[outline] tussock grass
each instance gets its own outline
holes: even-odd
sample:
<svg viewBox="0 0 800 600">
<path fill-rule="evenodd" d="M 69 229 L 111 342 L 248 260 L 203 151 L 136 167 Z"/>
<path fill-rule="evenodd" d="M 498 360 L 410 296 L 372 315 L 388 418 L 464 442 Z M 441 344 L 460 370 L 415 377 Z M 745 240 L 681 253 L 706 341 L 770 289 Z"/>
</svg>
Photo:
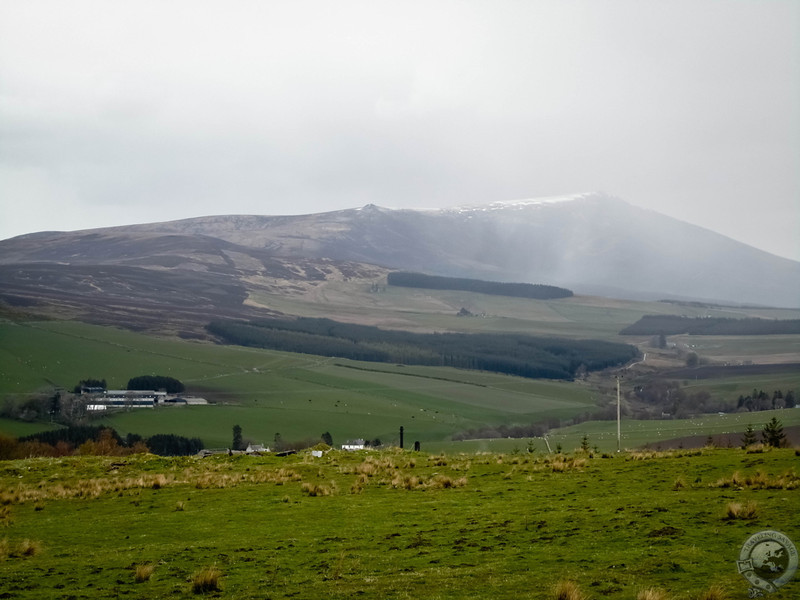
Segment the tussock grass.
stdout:
<svg viewBox="0 0 800 600">
<path fill-rule="evenodd" d="M 2 505 L 4 506 L 0 506 L 0 527 L 7 527 L 12 524 L 11 513 L 11 507 L 7 505 Z"/>
<path fill-rule="evenodd" d="M 330 496 L 336 494 L 337 488 L 336 483 L 332 481 L 330 485 L 324 485 L 306 482 L 304 482 L 301 487 L 302 491 L 309 496 L 313 497 L 322 496 Z"/>
<path fill-rule="evenodd" d="M 25 538 L 14 544 L 5 538 L 0 541 L 0 560 L 4 560 L 8 558 L 26 558 L 35 556 L 39 554 L 43 551 L 43 544 L 38 541 Z"/>
<path fill-rule="evenodd" d="M 466 477 L 454 478 L 446 475 L 436 474 L 427 479 L 417 475 L 411 474 L 399 473 L 391 480 L 391 487 L 398 489 L 412 490 L 429 489 L 446 489 L 457 488 L 466 486 L 468 481 Z"/>
<path fill-rule="evenodd" d="M 710 587 L 702 592 L 697 596 L 697 600 L 729 600 L 730 597 L 723 587 L 715 584 Z"/>
<path fill-rule="evenodd" d="M 20 541 L 16 550 L 18 555 L 24 557 L 29 557 L 34 556 L 42 552 L 43 547 L 41 543 L 37 541 L 28 539 L 27 538 Z"/>
<path fill-rule="evenodd" d="M 625 456 L 625 461 L 639 461 L 654 460 L 668 458 L 676 458 L 700 456 L 714 449 L 707 447 L 705 448 L 682 449 L 674 450 L 641 450 L 629 451 Z"/>
<path fill-rule="evenodd" d="M 570 580 L 560 580 L 554 586 L 551 597 L 554 600 L 586 600 L 587 598 L 581 591 L 577 584 Z"/>
<path fill-rule="evenodd" d="M 734 520 L 738 519 L 745 520 L 752 520 L 757 518 L 759 513 L 758 503 L 752 500 L 745 503 L 731 502 L 726 505 L 725 514 L 725 519 L 730 520 Z"/>
<path fill-rule="evenodd" d="M 429 458 L 429 463 L 433 466 L 439 466 L 439 467 L 448 465 L 448 458 L 444 454 L 437 456 L 433 456 Z"/>
<path fill-rule="evenodd" d="M 137 564 L 134 568 L 134 580 L 138 583 L 142 583 L 149 580 L 153 574 L 155 570 L 155 565 L 151 563 L 144 563 L 142 564 Z"/>
<path fill-rule="evenodd" d="M 301 481 L 302 477 L 297 471 L 283 467 L 276 469 L 267 469 L 259 468 L 242 472 L 224 471 L 225 465 L 202 464 L 198 462 L 190 465 L 186 468 L 164 473 L 143 473 L 135 477 L 124 476 L 113 470 L 105 477 L 82 478 L 78 477 L 72 478 L 62 477 L 43 480 L 18 483 L 14 486 L 0 490 L 0 507 L 30 502 L 43 506 L 43 502 L 48 500 L 95 499 L 107 494 L 117 495 L 146 489 L 159 490 L 181 485 L 192 485 L 197 489 L 213 489 L 228 488 L 246 484 L 266 484 L 283 485 L 287 483 Z M 0 512 L 0 527 L 3 520 Z"/>
<path fill-rule="evenodd" d="M 734 511 L 737 520 L 727 520 L 727 502 L 757 500 L 756 514 L 777 530 L 790 529 L 794 515 L 784 507 L 794 493 L 753 488 L 739 493 L 733 485 L 765 485 L 792 479 L 797 471 L 795 450 L 779 449 L 754 457 L 737 448 L 710 450 L 697 459 L 673 460 L 674 454 L 646 461 L 589 459 L 584 453 L 499 457 L 495 454 L 447 455 L 447 466 L 434 466 L 426 453 L 376 452 L 348 455 L 334 450 L 323 460 L 305 461 L 303 456 L 177 458 L 133 457 L 122 469 L 110 469 L 111 459 L 91 457 L 0 462 L 0 488 L 25 498 L 53 496 L 59 486 L 72 490 L 79 482 L 96 481 L 105 496 L 71 496 L 44 504 L 44 512 L 35 512 L 35 505 L 4 505 L 14 525 L 0 529 L 0 580 L 12 580 L 19 573 L 29 573 L 31 597 L 60 597 L 65 573 L 85 587 L 87 599 L 119 595 L 161 597 L 234 595 L 255 599 L 278 586 L 285 597 L 398 597 L 403 596 L 512 598 L 527 595 L 544 599 L 695 600 L 715 582 L 724 582 L 732 598 L 739 587 L 728 574 L 732 541 L 744 537 L 746 506 Z M 223 591 L 193 591 L 190 576 L 204 565 L 217 564 Z M 147 583 L 136 582 L 136 564 L 149 558 L 156 569 Z M 26 537 L 44 544 L 42 555 L 20 549 L 19 540 Z M 519 564 L 523 550 L 536 567 L 535 578 Z M 93 547 L 92 568 L 88 570 L 83 547 Z M 670 492 L 673 481 L 685 481 L 686 491 Z M 212 489 L 196 489 L 195 482 L 205 478 Z M 727 488 L 715 486 L 717 478 L 730 480 Z M 556 462 L 572 472 L 553 471 Z M 127 484 L 145 487 L 123 489 Z"/>
<path fill-rule="evenodd" d="M 220 586 L 222 573 L 216 565 L 210 565 L 203 568 L 193 574 L 190 579 L 192 592 L 196 594 L 204 594 L 204 593 L 220 591 Z"/>
<path fill-rule="evenodd" d="M 587 464 L 588 459 L 583 457 L 579 457 L 568 455 L 560 455 L 560 454 L 553 457 L 548 457 L 545 461 L 545 468 L 549 468 L 550 471 L 559 473 L 571 471 L 578 471 L 583 469 Z"/>
<path fill-rule="evenodd" d="M 659 588 L 650 587 L 639 591 L 636 597 L 636 600 L 670 600 L 670 597 L 666 590 Z"/>
<path fill-rule="evenodd" d="M 771 476 L 758 470 L 754 474 L 746 475 L 741 475 L 737 470 L 729 477 L 724 477 L 717 480 L 711 487 L 724 488 L 747 489 L 776 489 L 793 490 L 800 487 L 800 478 L 795 471 L 791 470 L 777 476 Z"/>
<path fill-rule="evenodd" d="M 651 588 L 642 589 L 637 593 L 636 600 L 669 600 L 669 596 L 667 592 L 660 588 L 655 588 L 651 587 Z"/>
</svg>

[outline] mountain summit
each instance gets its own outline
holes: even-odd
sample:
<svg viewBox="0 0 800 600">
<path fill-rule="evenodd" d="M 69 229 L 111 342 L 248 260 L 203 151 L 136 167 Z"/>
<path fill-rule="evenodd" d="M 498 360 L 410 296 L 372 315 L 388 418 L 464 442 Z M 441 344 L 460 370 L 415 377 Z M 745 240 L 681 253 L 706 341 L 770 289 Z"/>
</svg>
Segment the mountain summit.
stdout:
<svg viewBox="0 0 800 600">
<path fill-rule="evenodd" d="M 793 307 L 800 307 L 800 263 L 763 252 L 715 233 L 598 192 L 564 197 L 493 203 L 485 205 L 431 210 L 389 209 L 370 204 L 360 208 L 297 216 L 266 216 L 244 215 L 219 216 L 65 233 L 39 233 L 0 242 L 0 264 L 56 263 L 63 265 L 112 265 L 164 271 L 237 275 L 267 274 L 278 263 L 290 269 L 293 262 L 322 260 L 364 264 L 450 276 L 557 285 L 582 293 L 641 299 L 678 299 Z"/>
</svg>

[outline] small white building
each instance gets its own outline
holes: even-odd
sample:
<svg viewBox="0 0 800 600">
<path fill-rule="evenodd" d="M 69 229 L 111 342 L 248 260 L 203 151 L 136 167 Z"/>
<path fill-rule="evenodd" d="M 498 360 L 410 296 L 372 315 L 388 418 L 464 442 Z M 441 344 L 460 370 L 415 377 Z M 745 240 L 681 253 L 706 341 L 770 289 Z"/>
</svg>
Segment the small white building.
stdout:
<svg viewBox="0 0 800 600">
<path fill-rule="evenodd" d="M 352 451 L 361 450 L 365 448 L 365 439 L 357 439 L 355 440 L 350 440 L 345 443 L 341 446 L 342 450 Z"/>
</svg>

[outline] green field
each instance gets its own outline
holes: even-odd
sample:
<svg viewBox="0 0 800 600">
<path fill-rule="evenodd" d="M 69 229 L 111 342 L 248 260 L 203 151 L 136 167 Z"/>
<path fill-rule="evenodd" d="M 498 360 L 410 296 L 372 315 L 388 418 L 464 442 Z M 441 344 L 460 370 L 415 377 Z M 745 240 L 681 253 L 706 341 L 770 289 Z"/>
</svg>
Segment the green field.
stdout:
<svg viewBox="0 0 800 600">
<path fill-rule="evenodd" d="M 534 300 L 458 291 L 434 290 L 386 286 L 378 293 L 371 292 L 371 284 L 364 282 L 328 281 L 315 286 L 304 294 L 293 295 L 260 293 L 251 297 L 253 303 L 292 315 L 329 318 L 343 321 L 378 325 L 389 328 L 421 330 L 425 331 L 508 332 L 620 341 L 619 331 L 646 315 L 664 314 L 694 317 L 754 317 L 770 319 L 800 319 L 800 309 L 709 307 L 673 303 L 632 301 L 600 297 L 581 296 L 552 300 Z M 471 317 L 456 316 L 462 306 L 477 316 Z"/>
<path fill-rule="evenodd" d="M 433 454 L 396 451 L 347 453 L 335 450 L 317 459 L 307 452 L 288 457 L 159 458 L 151 455 L 18 460 L 0 462 L 0 589 L 3 597 L 22 600 L 48 598 L 192 598 L 195 575 L 208 566 L 217 570 L 216 587 L 203 595 L 234 599 L 332 598 L 431 599 L 554 599 L 553 587 L 560 581 L 572 581 L 589 599 L 632 600 L 648 589 L 661 600 L 746 599 L 749 584 L 736 570 L 743 542 L 760 530 L 778 530 L 799 544 L 800 479 L 797 454 L 790 449 L 753 453 L 734 449 L 622 454 L 607 458 L 584 455 Z M 768 597 L 781 600 L 799 597 L 800 581 L 796 578 Z"/>
<path fill-rule="evenodd" d="M 0 394 L 7 399 L 31 390 L 59 387 L 70 389 L 82 378 L 106 378 L 110 389 L 123 389 L 130 377 L 146 374 L 175 376 L 186 384 L 189 392 L 210 399 L 214 406 L 169 407 L 155 411 L 141 410 L 107 416 L 98 422 L 112 426 L 122 434 L 135 433 L 146 436 L 162 432 L 202 438 L 207 447 L 230 445 L 232 425 L 241 424 L 245 438 L 269 445 L 277 432 L 286 440 L 302 439 L 330 432 L 337 444 L 352 438 L 380 439 L 385 443 L 396 443 L 402 425 L 410 441 L 446 440 L 453 433 L 487 424 L 528 423 L 545 419 L 566 419 L 595 406 L 590 389 L 570 382 L 554 382 L 443 368 L 385 365 L 150 337 L 131 332 L 71 322 L 45 322 L 33 324 L 0 324 L 5 366 L 0 377 Z"/>
<path fill-rule="evenodd" d="M 586 383 L 537 380 L 439 367 L 417 367 L 352 361 L 163 338 L 62 320 L 21 324 L 0 323 L 0 400 L 12 401 L 38 389 L 45 393 L 56 387 L 71 389 L 81 378 L 106 378 L 110 388 L 124 388 L 129 378 L 143 374 L 173 376 L 184 382 L 191 394 L 207 398 L 213 405 L 122 412 L 100 418 L 95 422 L 112 426 L 123 435 L 168 433 L 201 438 L 207 447 L 228 447 L 233 426 L 241 424 L 245 440 L 271 445 L 277 433 L 285 440 L 316 438 L 328 430 L 337 445 L 351 438 L 379 439 L 386 444 L 399 443 L 399 427 L 403 425 L 408 446 L 419 440 L 427 450 L 511 450 L 525 447 L 527 440 L 491 440 L 479 442 L 448 442 L 452 434 L 486 425 L 509 425 L 548 421 L 556 424 L 597 407 L 598 400 L 613 401 L 611 390 L 600 392 Z M 715 397 L 733 399 L 754 389 L 800 389 L 800 373 L 682 382 L 688 391 L 707 390 Z M 647 421 L 635 427 L 625 422 L 622 447 L 634 447 L 688 434 L 696 429 L 692 421 Z M 567 450 L 576 447 L 583 432 L 592 432 L 592 444 L 605 451 L 616 448 L 616 425 L 587 423 L 550 436 Z M 769 417 L 760 414 L 727 416 L 717 427 L 715 415 L 703 420 L 706 434 L 722 432 L 726 427 L 741 431 L 749 423 L 757 424 Z M 0 432 L 16 437 L 49 427 L 49 423 L 29 424 L 0 420 Z M 797 344 L 796 335 L 787 340 L 752 340 L 750 345 L 771 353 Z M 738 347 L 732 340 L 703 340 L 704 344 L 729 350 Z M 798 424 L 798 412 L 783 411 L 780 417 L 785 426 Z M 534 443 L 545 449 L 543 439 Z"/>
</svg>

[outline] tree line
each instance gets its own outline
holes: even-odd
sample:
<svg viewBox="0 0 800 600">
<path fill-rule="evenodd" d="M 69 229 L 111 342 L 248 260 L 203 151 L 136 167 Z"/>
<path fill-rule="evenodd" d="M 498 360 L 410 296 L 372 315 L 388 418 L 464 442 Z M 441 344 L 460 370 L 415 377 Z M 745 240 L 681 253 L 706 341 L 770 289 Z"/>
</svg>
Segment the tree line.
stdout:
<svg viewBox="0 0 800 600">
<path fill-rule="evenodd" d="M 168 376 L 150 375 L 143 375 L 129 379 L 126 389 L 130 391 L 143 391 L 151 390 L 158 391 L 163 389 L 169 394 L 175 394 L 185 392 L 185 387 L 183 383 L 177 379 Z"/>
<path fill-rule="evenodd" d="M 793 390 L 788 390 L 785 394 L 780 390 L 776 390 L 771 394 L 767 393 L 762 390 L 753 389 L 752 393 L 746 396 L 740 395 L 737 401 L 737 409 L 741 411 L 760 411 L 777 409 L 782 408 L 794 408 L 798 405 Z"/>
<path fill-rule="evenodd" d="M 97 455 L 120 456 L 147 452 L 163 456 L 193 455 L 203 449 L 203 442 L 198 438 L 187 438 L 172 434 L 158 434 L 145 438 L 137 434 L 128 434 L 123 438 L 113 428 L 98 426 L 78 425 L 50 431 L 41 432 L 17 438 L 0 435 L 0 459 L 16 459 L 37 456 L 55 457 L 77 455 Z"/>
<path fill-rule="evenodd" d="M 675 335 L 679 334 L 702 335 L 762 335 L 795 334 L 800 333 L 800 320 L 775 320 L 756 318 L 745 318 L 741 319 L 713 317 L 690 317 L 671 315 L 645 315 L 636 322 L 620 331 L 620 335 Z"/>
<path fill-rule="evenodd" d="M 394 286 L 430 289 L 467 291 L 495 295 L 536 299 L 554 299 L 574 296 L 571 290 L 554 286 L 541 284 L 515 283 L 496 282 L 465 278 L 459 278 L 429 275 L 414 272 L 396 271 L 388 274 L 387 283 Z"/>
<path fill-rule="evenodd" d="M 393 330 L 383 330 L 376 327 L 342 323 L 322 318 L 299 318 L 292 320 L 275 319 L 252 321 L 214 320 L 207 327 L 208 331 L 224 342 L 239 345 L 365 361 L 452 367 L 497 372 L 530 378 L 573 379 L 578 372 L 597 370 L 625 363 L 639 354 L 634 346 L 606 341 L 541 338 L 519 334 L 459 333 L 444 333 L 424 334 Z"/>
<path fill-rule="evenodd" d="M 636 399 L 656 409 L 655 416 L 667 414 L 675 418 L 685 418 L 694 414 L 699 414 L 734 411 L 739 412 L 753 412 L 785 408 L 793 408 L 797 406 L 796 396 L 793 390 L 774 390 L 771 394 L 764 391 L 754 389 L 749 395 L 739 395 L 738 399 L 715 397 L 705 390 L 690 393 L 675 380 L 655 378 L 642 385 L 637 385 L 631 392 Z M 636 418 L 646 419 L 653 417 L 645 410 L 634 411 Z"/>
</svg>

